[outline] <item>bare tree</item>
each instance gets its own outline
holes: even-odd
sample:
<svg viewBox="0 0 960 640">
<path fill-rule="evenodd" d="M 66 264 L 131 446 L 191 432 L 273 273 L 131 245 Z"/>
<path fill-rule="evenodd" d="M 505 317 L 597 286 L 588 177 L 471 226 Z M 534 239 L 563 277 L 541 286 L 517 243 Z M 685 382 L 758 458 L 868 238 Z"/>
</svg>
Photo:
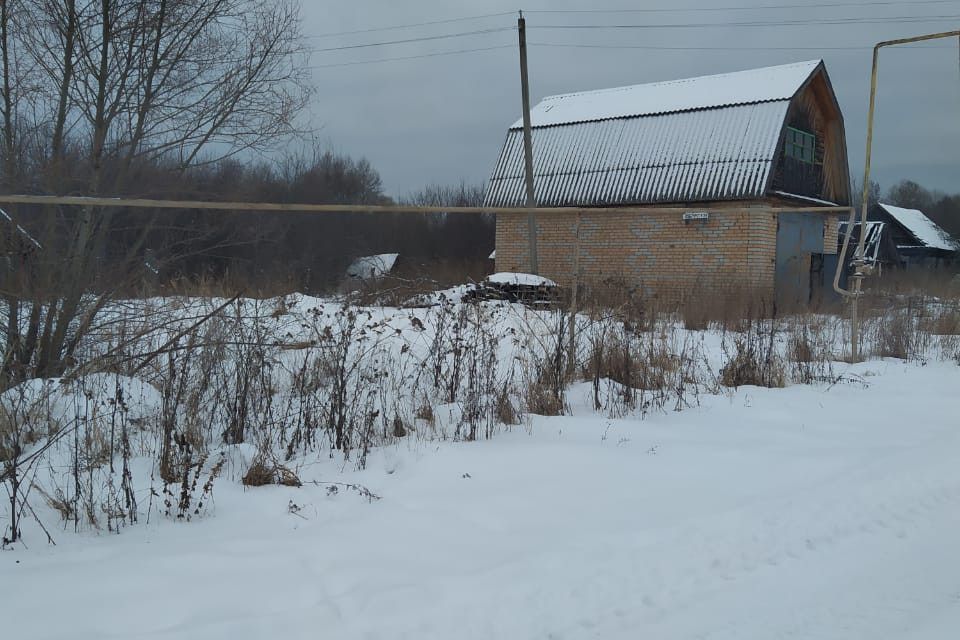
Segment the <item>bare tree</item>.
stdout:
<svg viewBox="0 0 960 640">
<path fill-rule="evenodd" d="M 145 188 L 136 178 L 139 166 L 161 164 L 176 174 L 248 151 L 263 151 L 297 130 L 297 117 L 311 96 L 298 5 L 294 0 L 18 0 L 17 21 L 10 21 L 6 1 L 2 18 L 4 102 L 4 159 L 26 143 L 18 138 L 20 131 L 37 131 L 31 137 L 36 177 L 11 183 L 13 164 L 3 163 L 7 186 L 49 193 L 133 194 Z M 124 274 L 115 272 L 110 279 L 97 278 L 116 209 L 87 207 L 79 211 L 45 210 L 40 215 L 51 222 L 43 258 L 32 263 L 37 274 L 30 291 L 7 291 L 6 363 L 2 374 L 9 380 L 59 374 Z M 16 77 L 21 86 L 29 84 L 35 97 L 26 110 L 17 108 L 12 83 L 17 70 L 28 70 L 28 77 Z M 136 268 L 149 224 L 142 223 L 143 233 L 130 241 L 120 262 Z M 20 319 L 17 303 L 29 298 L 29 317 Z"/>
</svg>

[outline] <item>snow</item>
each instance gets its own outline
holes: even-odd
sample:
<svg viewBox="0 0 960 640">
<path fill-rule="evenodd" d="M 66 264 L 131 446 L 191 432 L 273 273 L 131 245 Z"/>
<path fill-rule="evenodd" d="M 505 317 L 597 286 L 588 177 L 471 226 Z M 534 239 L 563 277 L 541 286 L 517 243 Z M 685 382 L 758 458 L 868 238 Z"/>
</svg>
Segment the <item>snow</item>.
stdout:
<svg viewBox="0 0 960 640">
<path fill-rule="evenodd" d="M 66 441 L 30 473 L 31 505 L 57 542 L 50 546 L 30 513 L 24 519 L 25 542 L 0 552 L 0 573 L 9 587 L 0 601 L 5 637 L 102 639 L 407 638 L 654 638 L 666 640 L 773 638 L 929 640 L 952 638 L 960 618 L 960 482 L 956 344 L 941 336 L 951 355 L 909 363 L 887 358 L 854 365 L 831 363 L 827 382 L 769 390 L 754 387 L 689 392 L 702 372 L 714 375 L 724 360 L 728 331 L 685 332 L 668 319 L 638 338 L 677 353 L 698 350 L 677 384 L 689 386 L 684 411 L 638 405 L 636 411 L 594 411 L 592 383 L 576 382 L 568 391 L 569 416 L 528 416 L 522 425 L 498 428 L 491 440 L 452 442 L 462 404 L 437 401 L 433 426 L 420 423 L 405 436 L 372 448 L 363 467 L 325 445 L 277 455 L 303 480 L 303 486 L 244 488 L 240 480 L 265 443 L 257 440 L 227 447 L 218 436 L 196 474 L 202 486 L 212 465 L 223 459 L 223 472 L 189 522 L 165 515 L 155 456 L 159 435 L 148 428 L 166 408 L 157 383 L 115 374 L 90 374 L 75 382 L 31 380 L 0 395 L 0 409 L 50 403 L 51 432 L 70 419 L 131 431 L 130 475 L 140 518 L 114 535 L 103 526 L 74 531 L 35 493 L 54 484 L 71 491 L 75 460 Z M 356 376 L 370 381 L 371 395 L 351 399 L 363 412 L 393 410 L 432 389 L 415 381 L 429 376 L 436 355 L 462 353 L 474 343 L 473 330 L 487 336 L 493 356 L 468 361 L 467 369 L 490 366 L 522 386 L 527 369 L 516 364 L 548 349 L 559 315 L 495 301 L 424 309 L 350 307 L 329 299 L 293 295 L 273 300 L 240 300 L 224 319 L 247 318 L 243 342 L 265 335 L 290 347 L 269 353 L 262 372 L 275 410 L 263 419 L 279 429 L 293 429 L 292 417 L 304 413 L 282 390 L 292 375 L 325 365 L 322 335 L 343 331 L 342 313 L 355 311 Z M 109 341 L 122 311 L 165 321 L 148 343 L 157 346 L 223 300 L 159 297 L 105 310 Z M 97 492 L 120 477 L 121 458 L 115 475 L 88 465 L 81 489 Z M 613 329 L 613 319 L 583 316 L 577 335 L 583 338 Z M 203 382 L 212 389 L 228 385 L 236 370 L 211 366 Z M 503 273 L 493 277 L 506 282 L 541 282 L 535 275 Z M 219 434 L 222 427 L 215 410 L 201 426 Z M 447 343 L 436 338 L 453 321 L 455 331 Z M 449 301 L 467 289 L 456 287 L 441 293 Z M 309 393 L 325 402 L 323 384 Z M 228 362 L 230 349 L 209 354 Z M 841 323 L 824 336 L 846 334 Z M 9 525 L 0 508 L 0 532 Z M 615 396 L 610 380 L 598 384 Z"/>
<path fill-rule="evenodd" d="M 557 286 L 555 282 L 547 278 L 532 274 L 508 272 L 500 272 L 491 275 L 486 278 L 487 281 L 494 284 L 539 287 L 537 286 L 549 287 L 553 287 Z"/>
<path fill-rule="evenodd" d="M 395 253 L 387 253 L 370 256 L 366 256 L 358 258 L 348 267 L 346 273 L 347 277 L 363 280 L 374 279 L 384 276 L 392 270 L 399 254 Z"/>
<path fill-rule="evenodd" d="M 531 110 L 532 127 L 537 127 L 620 118 L 643 116 L 754 103 L 790 100 L 823 61 L 817 60 L 701 77 L 550 96 L 545 98 Z M 510 129 L 520 129 L 523 125 L 521 118 Z"/>
<path fill-rule="evenodd" d="M 244 489 L 227 477 L 217 481 L 212 517 L 181 523 L 155 518 L 112 535 L 75 534 L 54 529 L 58 544 L 0 554 L 0 571 L 10 586 L 1 601 L 5 633 L 34 640 L 128 638 L 234 640 L 274 637 L 292 640 L 320 638 L 631 638 L 734 640 L 768 638 L 943 640 L 954 637 L 960 620 L 960 485 L 957 366 L 945 363 L 914 364 L 885 360 L 844 367 L 844 383 L 773 390 L 750 388 L 704 399 L 697 409 L 651 416 L 644 422 L 604 418 L 587 409 L 588 385 L 571 390 L 572 417 L 541 418 L 485 443 L 438 443 L 408 439 L 373 452 L 365 471 L 344 470 L 342 461 L 321 458 L 304 471 L 305 486 Z M 346 488 L 335 493 L 309 480 L 361 483 L 382 498 L 371 502 Z M 251 455 L 241 446 L 231 456 Z"/>
<path fill-rule="evenodd" d="M 837 203 L 830 201 L 813 197 L 796 194 L 778 190 L 773 192 L 774 194 L 790 198 L 813 203 L 819 205 L 829 207 L 839 207 Z"/>
<path fill-rule="evenodd" d="M 404 303 L 403 307 L 428 307 L 446 304 L 456 304 L 461 302 L 477 289 L 476 285 L 470 284 L 458 285 L 444 289 L 416 295 L 411 298 Z"/>
<path fill-rule="evenodd" d="M 914 209 L 903 208 L 881 203 L 880 206 L 892 217 L 910 233 L 925 247 L 950 251 L 958 251 L 958 245 L 950 236 L 950 235 L 929 218 L 921 211 Z"/>
</svg>

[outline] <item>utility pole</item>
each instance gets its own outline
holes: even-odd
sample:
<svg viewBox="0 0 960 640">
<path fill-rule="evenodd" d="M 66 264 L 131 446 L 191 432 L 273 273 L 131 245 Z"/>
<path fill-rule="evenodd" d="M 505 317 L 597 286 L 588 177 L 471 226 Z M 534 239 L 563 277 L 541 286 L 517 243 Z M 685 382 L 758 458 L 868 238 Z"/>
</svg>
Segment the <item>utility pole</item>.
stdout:
<svg viewBox="0 0 960 640">
<path fill-rule="evenodd" d="M 844 269 L 850 239 L 856 220 L 856 210 L 851 208 L 847 232 L 840 254 L 834 281 L 834 289 L 843 296 L 849 298 L 851 303 L 851 360 L 857 362 L 860 358 L 860 323 L 858 301 L 862 294 L 862 283 L 865 277 L 871 274 L 873 267 L 867 264 L 865 258 L 866 223 L 868 215 L 874 121 L 878 78 L 879 53 L 881 48 L 931 40 L 957 37 L 960 41 L 960 30 L 880 42 L 873 48 L 873 55 L 866 141 L 866 151 L 858 244 L 853 261 L 854 272 L 850 289 L 844 289 L 839 286 L 841 274 Z"/>
<path fill-rule="evenodd" d="M 518 22 L 522 106 L 524 156 L 525 172 L 526 206 L 530 208 L 537 207 L 535 198 L 532 147 L 532 130 L 530 111 L 529 84 L 527 62 L 527 47 L 525 29 L 525 20 L 520 10 Z M 534 275 L 539 273 L 537 242 L 537 234 L 536 215 L 528 212 L 528 249 L 530 260 L 530 270 Z"/>
</svg>

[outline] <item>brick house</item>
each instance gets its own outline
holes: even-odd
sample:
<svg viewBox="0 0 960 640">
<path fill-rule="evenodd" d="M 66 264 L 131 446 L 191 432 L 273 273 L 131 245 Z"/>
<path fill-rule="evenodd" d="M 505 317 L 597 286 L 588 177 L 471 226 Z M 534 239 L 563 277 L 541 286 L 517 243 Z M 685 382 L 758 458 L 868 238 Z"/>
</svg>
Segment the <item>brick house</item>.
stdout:
<svg viewBox="0 0 960 640">
<path fill-rule="evenodd" d="M 565 210 L 536 214 L 539 274 L 568 285 L 578 272 L 582 283 L 614 279 L 641 290 L 646 295 L 676 302 L 703 292 L 744 290 L 778 303 L 806 303 L 833 278 L 826 265 L 835 264 L 839 212 L 830 208 L 850 205 L 850 186 L 842 115 L 822 60 L 704 77 L 547 97 L 531 109 L 536 205 Z M 525 204 L 522 120 L 511 126 L 488 184 L 487 207 L 519 207 Z M 529 270 L 527 213 L 498 213 L 496 229 L 496 269 L 501 272 Z"/>
</svg>

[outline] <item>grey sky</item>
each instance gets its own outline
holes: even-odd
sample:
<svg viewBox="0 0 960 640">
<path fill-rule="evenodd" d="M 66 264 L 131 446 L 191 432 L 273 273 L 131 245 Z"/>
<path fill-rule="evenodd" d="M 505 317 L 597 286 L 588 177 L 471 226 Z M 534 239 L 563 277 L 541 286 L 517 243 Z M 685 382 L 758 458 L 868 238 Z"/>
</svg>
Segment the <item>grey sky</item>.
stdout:
<svg viewBox="0 0 960 640">
<path fill-rule="evenodd" d="M 546 95 L 694 76 L 823 57 L 845 116 L 851 171 L 862 176 L 871 47 L 878 40 L 960 28 L 960 0 L 887 0 L 889 4 L 867 3 L 871 0 L 691 0 L 644 2 L 624 0 L 562 1 L 528 0 L 524 3 L 530 44 L 531 99 L 534 103 Z M 322 141 L 347 154 L 366 157 L 380 171 L 386 192 L 396 197 L 432 183 L 481 182 L 487 178 L 509 124 L 519 117 L 520 99 L 515 30 L 415 43 L 312 53 L 311 64 L 319 92 L 310 114 Z M 957 40 L 882 52 L 873 174 L 884 189 L 902 178 L 912 178 L 932 188 L 960 193 L 960 60 Z M 516 2 L 449 0 L 355 0 L 349 3 L 303 0 L 304 28 L 312 47 L 325 48 L 515 26 L 516 15 L 404 29 L 328 37 L 317 35 L 517 10 Z M 922 22 L 754 27 L 608 29 L 545 29 L 544 25 L 609 24 L 651 25 L 861 18 L 871 20 L 907 17 L 945 16 Z M 663 13 L 535 13 L 541 9 L 657 9 L 666 7 L 701 10 Z M 497 46 L 503 49 L 352 66 L 325 66 L 362 61 Z M 571 48 L 547 46 L 541 43 L 710 48 L 706 50 L 652 50 L 636 48 Z M 755 7 L 764 5 L 801 5 L 805 8 L 713 11 L 719 7 Z M 799 47 L 794 50 L 763 49 L 742 50 L 737 47 Z M 865 3 L 859 7 L 827 7 L 823 4 Z"/>
</svg>

